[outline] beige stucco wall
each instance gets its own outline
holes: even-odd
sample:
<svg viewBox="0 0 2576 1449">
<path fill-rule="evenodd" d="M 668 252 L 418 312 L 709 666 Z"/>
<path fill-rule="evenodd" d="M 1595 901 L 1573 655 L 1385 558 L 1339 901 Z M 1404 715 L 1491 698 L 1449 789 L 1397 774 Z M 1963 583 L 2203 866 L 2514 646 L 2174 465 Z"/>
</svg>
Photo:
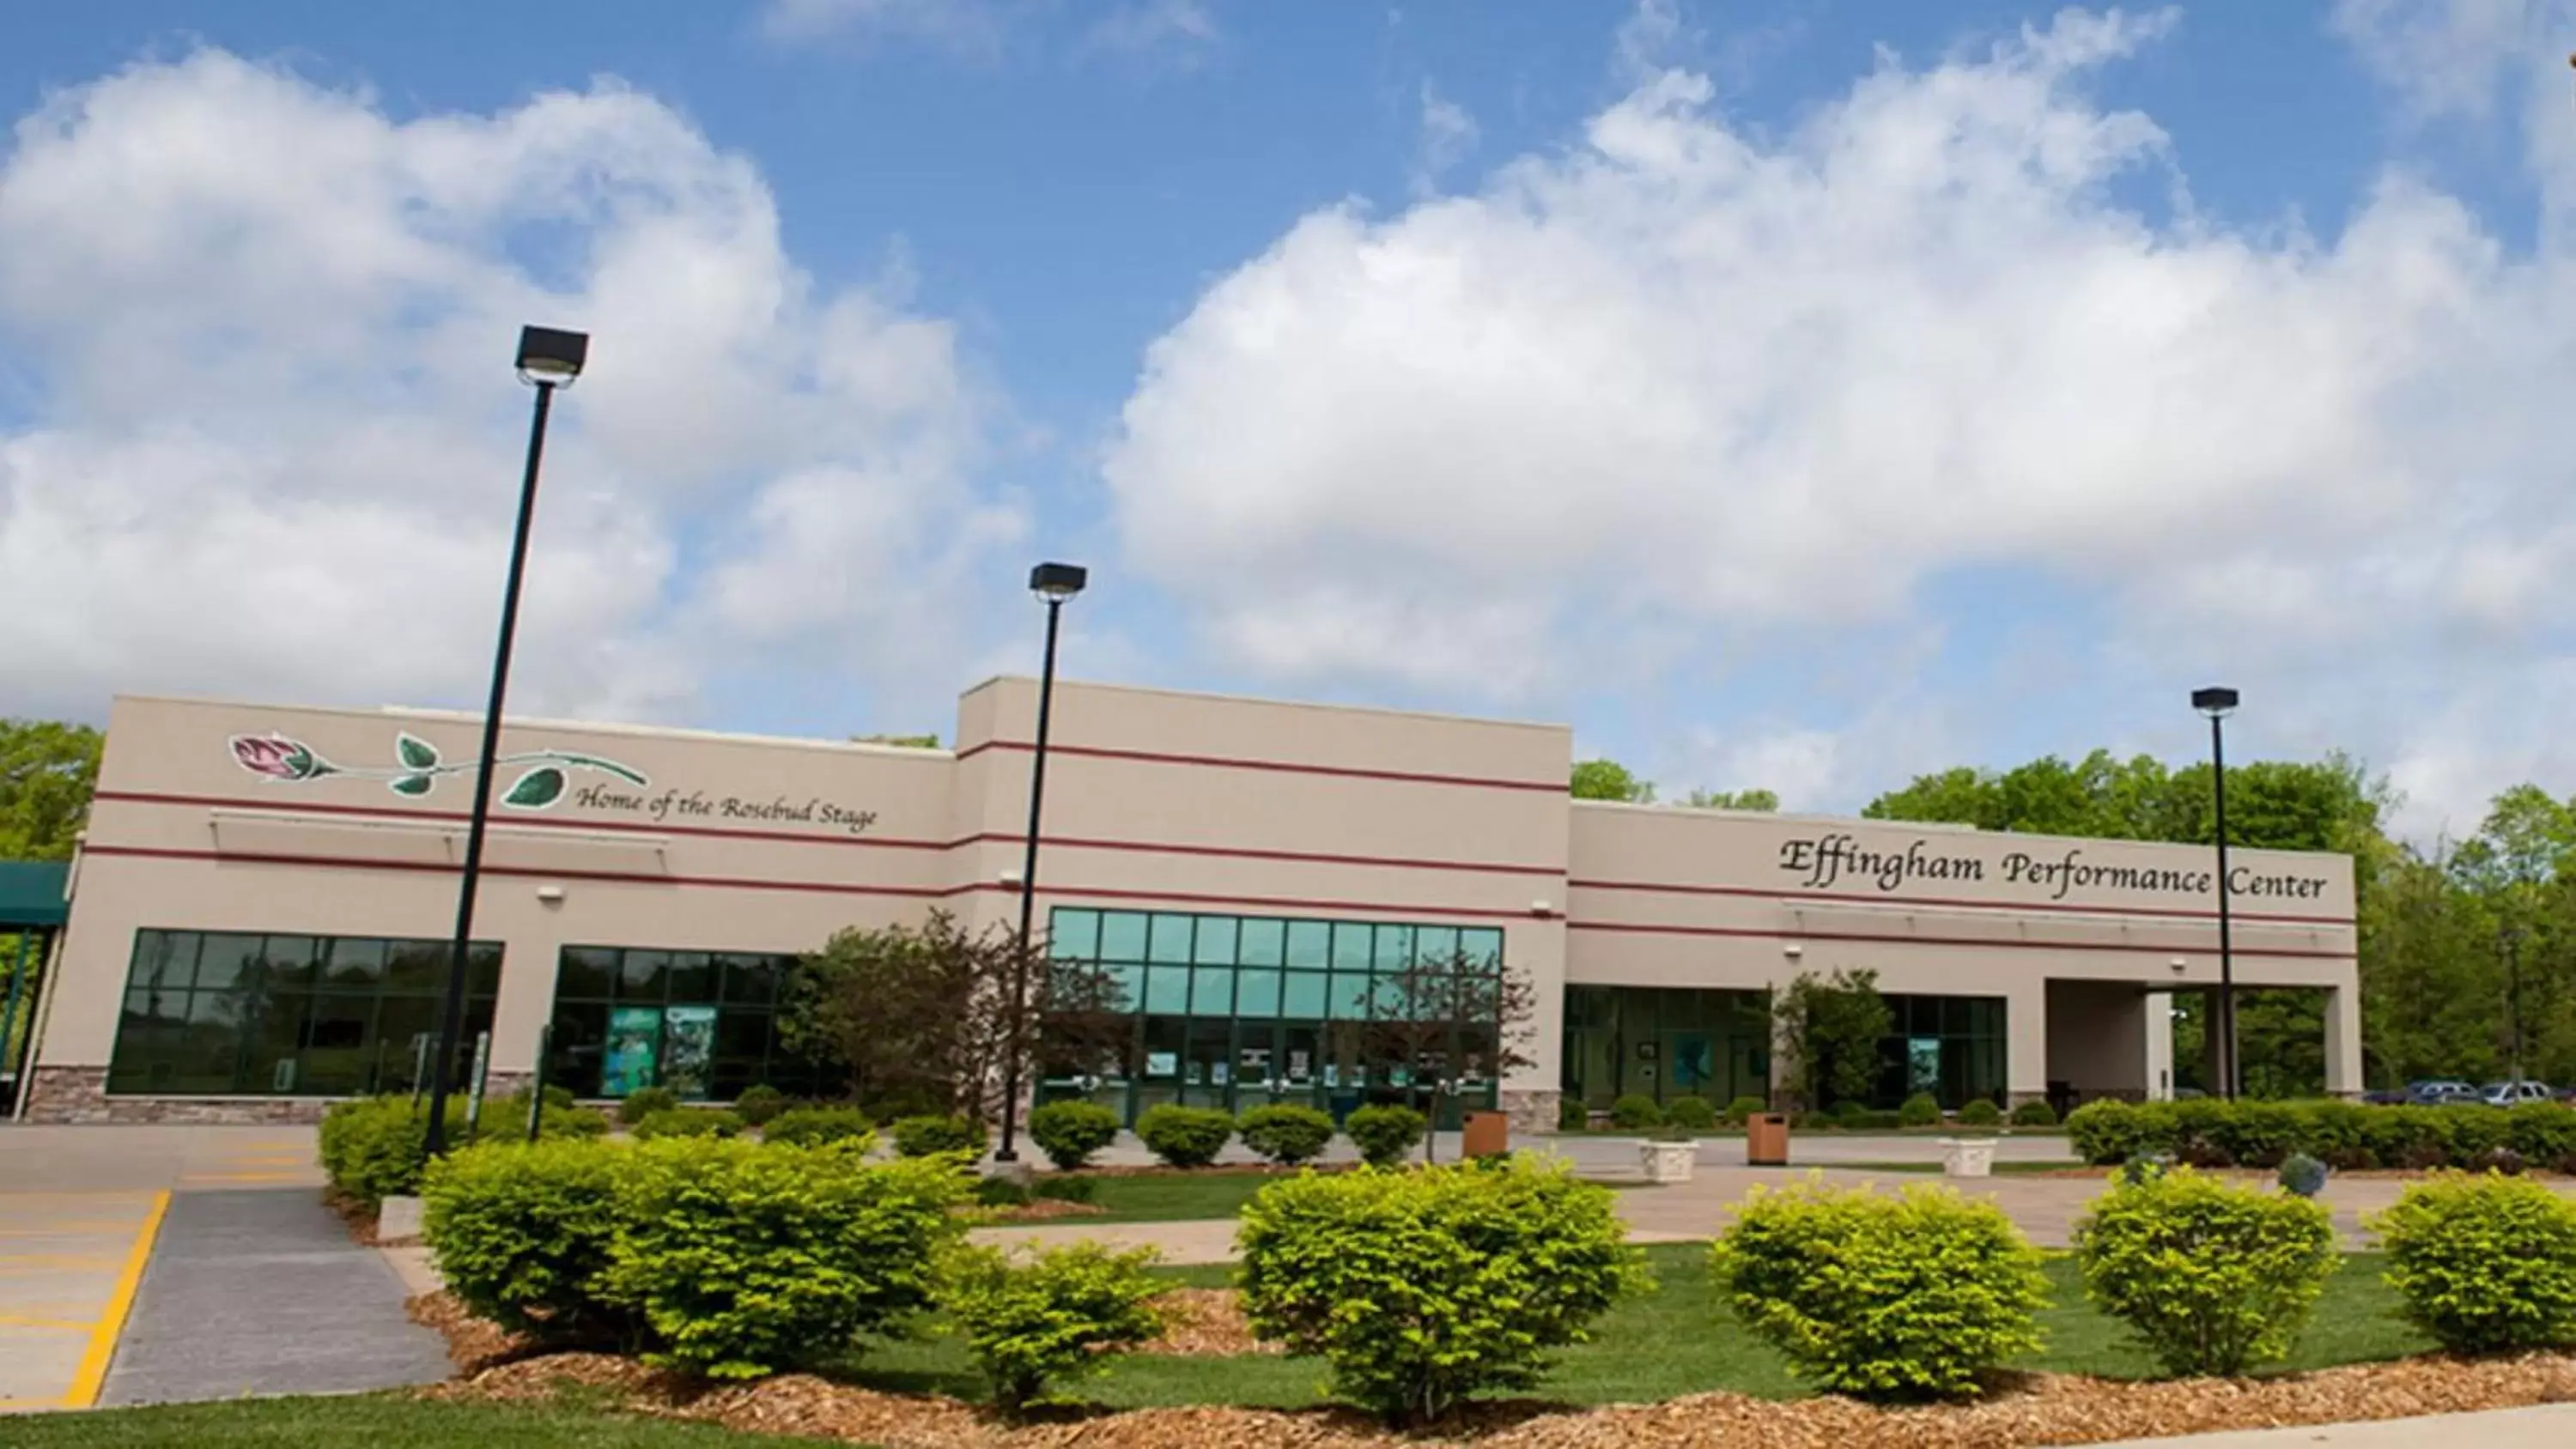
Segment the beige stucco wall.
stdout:
<svg viewBox="0 0 2576 1449">
<path fill-rule="evenodd" d="M 2189 875 L 2207 869 L 2207 850 L 1569 801 L 1570 735 L 1561 727 L 1059 682 L 1037 903 L 1087 905 L 1500 926 L 1542 1005 L 1515 1088 L 1554 1088 L 1565 982 L 1764 987 L 1799 969 L 1872 968 L 1889 991 L 2003 996 L 2010 1001 L 2012 1089 L 2037 1091 L 2049 1075 L 2048 981 L 2187 987 L 2215 981 L 2214 892 L 2012 879 L 2010 857 Z M 504 731 L 503 754 L 553 751 L 614 761 L 650 783 L 579 768 L 551 808 L 496 811 L 476 933 L 508 947 L 493 1057 L 497 1070 L 524 1070 L 551 1005 L 556 951 L 568 944 L 801 952 L 843 926 L 911 920 L 940 907 L 982 924 L 1015 920 L 1038 686 L 1006 677 L 962 697 L 954 749 L 929 751 L 612 726 L 517 722 Z M 450 934 L 467 796 L 461 775 L 412 797 L 389 787 L 399 733 L 426 740 L 446 762 L 472 760 L 477 722 L 457 715 L 120 698 L 112 710 L 105 761 L 38 1065 L 87 1069 L 107 1064 L 134 930 L 153 926 L 445 937 Z M 2237 897 L 2240 983 L 2340 987 L 2329 1059 L 2358 1070 L 2349 862 L 2340 857 L 2238 852 L 2247 879 L 2311 881 L 2298 896 Z M 227 741 L 275 735 L 299 742 L 349 773 L 279 784 L 244 770 Z M 1875 880 L 1818 862 L 1905 852 L 1976 863 L 1975 878 Z"/>
</svg>

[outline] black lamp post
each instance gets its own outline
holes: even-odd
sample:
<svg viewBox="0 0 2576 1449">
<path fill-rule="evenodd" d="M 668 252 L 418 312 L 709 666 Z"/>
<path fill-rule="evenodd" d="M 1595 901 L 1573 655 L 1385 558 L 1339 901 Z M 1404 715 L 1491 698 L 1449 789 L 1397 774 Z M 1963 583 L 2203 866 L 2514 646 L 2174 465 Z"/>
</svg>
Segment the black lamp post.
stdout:
<svg viewBox="0 0 2576 1449">
<path fill-rule="evenodd" d="M 588 334 L 534 326 L 523 327 L 515 363 L 520 378 L 535 388 L 535 401 L 476 772 L 437 1050 L 432 1063 L 426 1149 L 434 1157 L 446 1149 L 444 1117 L 451 1073 L 460 1043 L 475 905 L 509 671 L 545 435 L 553 394 L 578 378 L 586 360 Z"/>
<path fill-rule="evenodd" d="M 1042 563 L 1032 568 L 1029 589 L 1047 605 L 1047 620 L 1033 758 L 1028 827 L 1024 850 L 1016 952 L 1012 973 L 1001 1143 L 994 1157 L 997 1163 L 1017 1162 L 1015 1139 L 1023 1046 L 1022 1035 L 1033 924 L 1035 885 L 1060 614 L 1064 603 L 1081 592 L 1088 581 L 1085 567 L 1062 563 Z"/>
<path fill-rule="evenodd" d="M 2239 703 L 2239 692 L 2232 687 L 2214 686 L 2195 690 L 2191 697 L 2194 708 L 2210 718 L 2213 768 L 2214 833 L 2216 842 L 2220 985 L 2218 1020 L 2221 1054 L 2221 1097 L 2232 1100 L 2238 1095 L 2240 1079 L 2233 984 L 2228 842 L 2225 808 L 2223 734 L 2223 720 Z"/>
</svg>

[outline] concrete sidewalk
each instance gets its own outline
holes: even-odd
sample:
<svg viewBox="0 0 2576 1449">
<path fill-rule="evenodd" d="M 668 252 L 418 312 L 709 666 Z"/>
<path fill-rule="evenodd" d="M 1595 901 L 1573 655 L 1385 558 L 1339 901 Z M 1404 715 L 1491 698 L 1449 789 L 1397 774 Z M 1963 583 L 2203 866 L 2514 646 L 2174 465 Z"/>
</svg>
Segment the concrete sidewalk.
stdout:
<svg viewBox="0 0 2576 1449">
<path fill-rule="evenodd" d="M 2324 1446 L 2328 1449 L 2449 1449 L 2473 1444 L 2478 1449 L 2563 1449 L 2576 1444 L 2576 1405 L 2551 1405 L 2510 1410 L 2335 1425 L 2303 1426 L 2095 1444 L 2090 1449 L 2294 1449 Z"/>
</svg>

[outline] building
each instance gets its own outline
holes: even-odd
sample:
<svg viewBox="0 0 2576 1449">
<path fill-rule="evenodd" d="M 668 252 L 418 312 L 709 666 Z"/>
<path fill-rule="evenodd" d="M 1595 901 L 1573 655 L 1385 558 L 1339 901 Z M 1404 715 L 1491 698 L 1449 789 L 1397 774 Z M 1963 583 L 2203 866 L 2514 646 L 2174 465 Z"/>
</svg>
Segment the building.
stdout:
<svg viewBox="0 0 2576 1449">
<path fill-rule="evenodd" d="M 1947 827 L 1572 801 L 1567 728 L 1081 684 L 1058 686 L 1037 903 L 1058 950 L 1103 960 L 1130 984 L 1139 1020 L 1125 1075 L 1078 1086 L 1130 1110 L 1158 1101 L 1309 1100 L 1340 1108 L 1391 1085 L 1353 1031 L 1377 979 L 1419 951 L 1497 954 L 1536 987 L 1524 1066 L 1472 1088 L 1528 1121 L 1552 1121 L 1559 1094 L 1758 1095 L 1771 1072 L 1762 993 L 1802 971 L 1872 968 L 1896 1009 L 1881 1095 L 1931 1089 L 1945 1101 L 2155 1095 L 2171 1087 L 2169 1001 L 2217 981 L 2213 852 L 2201 848 L 1989 834 Z M 324 1096 L 408 1087 L 435 1022 L 479 722 L 444 711 L 305 709 L 131 697 L 115 702 L 95 809 L 72 876 L 70 918 L 39 1006 L 39 1046 L 19 1110 L 40 1120 L 277 1120 L 311 1114 Z M 812 1072 L 777 1044 L 775 994 L 791 960 L 845 926 L 916 921 L 943 907 L 974 927 L 1015 919 L 1037 685 L 1004 677 L 962 696 L 953 750 L 528 721 L 509 726 L 480 902 L 469 1034 L 488 1031 L 491 1090 L 525 1081 L 546 1041 L 552 1078 L 598 1094 L 657 1079 L 719 1100 L 758 1080 L 796 1089 Z M 2351 870 L 2344 856 L 2235 852 L 2235 972 L 2241 986 L 2322 991 L 2327 1086 L 2356 1091 L 2360 1057 Z M 1456 1043 L 1462 1075 L 1490 1075 L 1492 1041 L 1470 1027 Z"/>
</svg>

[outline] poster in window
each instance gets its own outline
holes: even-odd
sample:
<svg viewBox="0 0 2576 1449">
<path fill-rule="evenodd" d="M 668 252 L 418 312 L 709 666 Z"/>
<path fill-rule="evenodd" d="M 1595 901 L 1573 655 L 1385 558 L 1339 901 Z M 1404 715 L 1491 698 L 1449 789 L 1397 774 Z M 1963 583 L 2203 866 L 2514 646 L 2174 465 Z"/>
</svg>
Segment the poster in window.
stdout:
<svg viewBox="0 0 2576 1449">
<path fill-rule="evenodd" d="M 1940 1083 L 1941 1040 L 1935 1037 L 1916 1037 L 1908 1040 L 1908 1071 L 1909 1093 L 1936 1092 Z"/>
<path fill-rule="evenodd" d="M 664 1030 L 661 1054 L 661 1083 L 684 1100 L 702 1100 L 707 1096 L 709 1072 L 717 1012 L 713 1006 L 669 1006 L 664 1012 Z"/>
<path fill-rule="evenodd" d="M 1178 1054 L 1171 1052 L 1147 1052 L 1146 1074 L 1148 1078 L 1169 1078 L 1177 1074 L 1178 1067 Z"/>
<path fill-rule="evenodd" d="M 653 1084 L 662 1020 L 661 1010 L 649 1007 L 622 1007 L 611 1010 L 603 1056 L 601 1095 L 620 1099 Z"/>
</svg>

